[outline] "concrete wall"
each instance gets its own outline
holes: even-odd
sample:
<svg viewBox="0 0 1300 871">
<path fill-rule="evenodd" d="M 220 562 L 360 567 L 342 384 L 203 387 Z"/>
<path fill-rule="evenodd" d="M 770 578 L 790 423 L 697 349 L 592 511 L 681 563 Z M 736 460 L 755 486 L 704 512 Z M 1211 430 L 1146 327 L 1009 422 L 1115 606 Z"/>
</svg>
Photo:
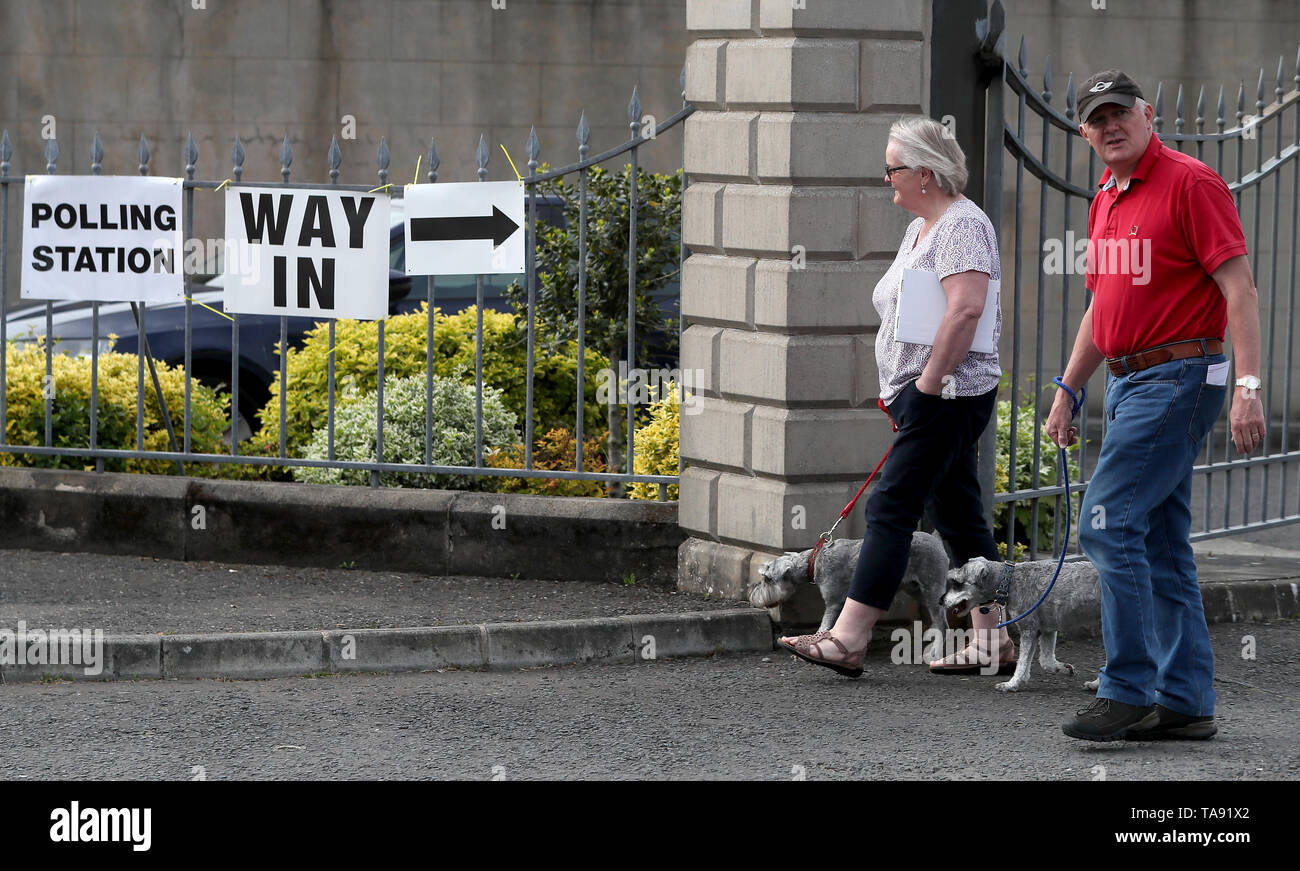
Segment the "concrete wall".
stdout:
<svg viewBox="0 0 1300 871">
<path fill-rule="evenodd" d="M 341 141 L 344 157 L 340 183 L 377 183 L 375 155 L 382 135 L 392 150 L 392 182 L 411 182 L 418 158 L 437 137 L 441 181 L 475 181 L 474 152 L 482 132 L 490 146 L 489 181 L 514 177 L 498 143 L 504 143 L 521 172 L 527 172 L 524 142 L 536 124 L 543 160 L 557 166 L 577 161 L 576 123 L 585 108 L 594 155 L 629 137 L 627 105 L 635 85 L 645 112 L 664 119 L 682 108 L 680 80 L 686 42 L 684 0 L 505 0 L 505 9 L 494 9 L 492 0 L 203 0 L 204 9 L 192 8 L 200 0 L 5 0 L 0 5 L 0 128 L 7 129 L 16 149 L 10 174 L 44 173 L 42 116 L 54 115 L 60 148 L 59 173 L 89 173 L 91 139 L 98 129 L 105 148 L 105 174 L 135 173 L 139 136 L 150 140 L 154 174 L 183 175 L 182 147 L 191 131 L 199 148 L 198 178 L 221 179 L 231 175 L 230 152 L 236 132 L 246 147 L 245 180 L 279 180 L 279 146 L 286 133 L 294 150 L 293 181 L 328 181 L 327 149 L 345 114 L 356 117 L 356 139 Z M 665 173 L 681 166 L 682 136 L 675 129 L 641 153 L 642 167 Z M 221 235 L 220 197 L 199 193 L 196 208 L 198 235 Z M 10 257 L 8 297 L 17 299 L 17 257 Z"/>
<path fill-rule="evenodd" d="M 676 581 L 677 549 L 685 536 L 676 523 L 677 505 L 644 501 L 545 497 L 448 491 L 220 481 L 164 476 L 6 468 L 0 470 L 0 547 L 152 556 L 169 559 L 334 568 L 346 562 L 363 569 L 420 572 L 436 576 L 456 575 L 619 582 L 631 575 L 639 582 L 668 586 Z"/>
</svg>

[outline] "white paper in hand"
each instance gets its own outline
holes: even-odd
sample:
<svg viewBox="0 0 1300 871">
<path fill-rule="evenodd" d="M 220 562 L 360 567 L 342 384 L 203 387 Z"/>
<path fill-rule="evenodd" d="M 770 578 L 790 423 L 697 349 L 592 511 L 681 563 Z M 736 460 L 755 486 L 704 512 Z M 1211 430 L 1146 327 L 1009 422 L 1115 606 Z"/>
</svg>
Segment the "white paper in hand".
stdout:
<svg viewBox="0 0 1300 871">
<path fill-rule="evenodd" d="M 947 298 L 936 272 L 924 270 L 905 269 L 900 290 L 895 332 L 895 341 L 932 346 L 947 309 Z M 990 280 L 983 312 L 978 322 L 970 351 L 977 353 L 991 354 L 997 352 L 993 337 L 997 308 L 1000 303 L 1000 280 Z"/>
</svg>

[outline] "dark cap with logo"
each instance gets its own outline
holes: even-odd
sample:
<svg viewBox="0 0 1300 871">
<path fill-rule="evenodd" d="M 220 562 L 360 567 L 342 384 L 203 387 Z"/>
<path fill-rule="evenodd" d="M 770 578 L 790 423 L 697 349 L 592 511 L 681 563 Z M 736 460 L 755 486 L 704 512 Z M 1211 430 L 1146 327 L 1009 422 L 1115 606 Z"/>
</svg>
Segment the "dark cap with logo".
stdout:
<svg viewBox="0 0 1300 871">
<path fill-rule="evenodd" d="M 1137 84 L 1123 71 L 1112 69 L 1099 71 L 1090 76 L 1079 85 L 1076 91 L 1077 116 L 1080 124 L 1085 123 L 1096 108 L 1107 103 L 1113 103 L 1132 108 L 1137 98 L 1144 96 Z"/>
</svg>

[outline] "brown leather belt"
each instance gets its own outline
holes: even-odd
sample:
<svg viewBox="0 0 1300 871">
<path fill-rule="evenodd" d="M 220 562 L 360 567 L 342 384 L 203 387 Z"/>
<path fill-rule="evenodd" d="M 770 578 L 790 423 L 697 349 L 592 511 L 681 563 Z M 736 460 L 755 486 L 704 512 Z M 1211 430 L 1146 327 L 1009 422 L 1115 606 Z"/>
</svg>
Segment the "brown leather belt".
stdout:
<svg viewBox="0 0 1300 871">
<path fill-rule="evenodd" d="M 1173 343 L 1149 349 L 1121 358 L 1107 358 L 1106 362 L 1111 373 L 1120 376 L 1174 360 L 1221 354 L 1224 346 L 1219 339 L 1199 339 Z"/>
</svg>

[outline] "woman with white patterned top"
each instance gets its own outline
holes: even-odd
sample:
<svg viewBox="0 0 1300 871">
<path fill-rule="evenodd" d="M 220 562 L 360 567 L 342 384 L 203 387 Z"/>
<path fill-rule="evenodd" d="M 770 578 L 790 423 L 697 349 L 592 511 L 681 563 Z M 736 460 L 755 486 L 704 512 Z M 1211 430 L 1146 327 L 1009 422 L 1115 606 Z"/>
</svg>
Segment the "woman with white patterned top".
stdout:
<svg viewBox="0 0 1300 871">
<path fill-rule="evenodd" d="M 1001 324 L 1000 299 L 988 300 L 997 309 L 992 354 L 971 351 L 977 323 L 985 307 L 991 280 L 1001 280 L 997 236 L 985 213 L 961 193 L 967 179 L 964 153 L 945 127 L 924 116 L 905 116 L 891 126 L 884 174 L 894 191 L 893 203 L 918 216 L 908 227 L 892 265 L 875 287 L 872 299 L 881 319 L 875 345 L 881 398 L 899 431 L 866 508 L 867 531 L 845 605 L 833 629 L 812 635 L 781 638 L 782 646 L 804 659 L 854 677 L 860 675 L 872 628 L 891 602 L 903 578 L 913 532 L 927 508 L 938 533 L 951 548 L 958 565 L 977 556 L 1001 559 L 984 516 L 976 468 L 976 444 L 994 409 L 1001 370 L 996 349 Z M 894 337 L 904 269 L 936 272 L 947 300 L 946 312 L 932 345 L 901 342 Z M 980 607 L 971 612 L 977 638 L 964 650 L 929 665 L 938 673 L 971 673 L 1014 664 L 1015 650 L 1005 629 L 993 634 L 998 618 L 994 607 Z"/>
</svg>

